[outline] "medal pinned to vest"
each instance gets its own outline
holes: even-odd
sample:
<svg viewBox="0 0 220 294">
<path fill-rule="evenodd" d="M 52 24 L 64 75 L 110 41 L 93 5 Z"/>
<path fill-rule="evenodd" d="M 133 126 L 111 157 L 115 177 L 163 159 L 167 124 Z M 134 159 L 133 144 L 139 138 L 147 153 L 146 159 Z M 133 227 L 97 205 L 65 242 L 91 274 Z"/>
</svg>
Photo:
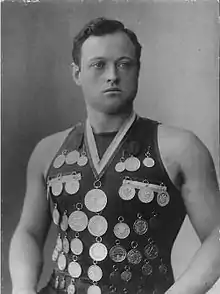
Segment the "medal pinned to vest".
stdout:
<svg viewBox="0 0 220 294">
<path fill-rule="evenodd" d="M 154 167 L 155 163 L 155 161 L 152 157 L 150 151 L 151 147 L 149 146 L 148 145 L 148 149 L 145 153 L 145 157 L 143 161 L 144 166 L 148 168 L 150 168 Z"/>
</svg>

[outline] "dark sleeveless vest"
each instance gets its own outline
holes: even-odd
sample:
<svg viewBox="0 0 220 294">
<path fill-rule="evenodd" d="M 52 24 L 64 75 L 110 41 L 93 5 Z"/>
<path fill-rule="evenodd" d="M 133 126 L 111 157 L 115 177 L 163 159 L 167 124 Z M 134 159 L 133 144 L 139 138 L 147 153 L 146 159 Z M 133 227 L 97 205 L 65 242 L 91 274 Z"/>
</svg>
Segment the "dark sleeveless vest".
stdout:
<svg viewBox="0 0 220 294">
<path fill-rule="evenodd" d="M 158 122 L 143 118 L 137 118 L 128 131 L 109 162 L 105 171 L 100 179 L 101 183 L 100 189 L 104 191 L 107 196 L 107 205 L 100 214 L 107 220 L 108 228 L 106 232 L 98 241 L 106 246 L 108 253 L 105 259 L 94 263 L 89 253 L 91 246 L 97 242 L 97 238 L 91 234 L 87 228 L 76 235 L 83 242 L 83 252 L 76 257 L 71 251 L 64 253 L 61 248 L 54 259 L 55 268 L 51 278 L 51 283 L 56 289 L 67 290 L 69 284 L 74 284 L 76 293 L 87 294 L 87 290 L 90 285 L 94 284 L 100 287 L 102 293 L 162 294 L 175 282 L 171 265 L 171 251 L 173 244 L 183 222 L 186 212 L 184 204 L 179 191 L 175 187 L 169 178 L 163 165 L 158 147 L 157 136 Z M 77 233 L 69 227 L 65 230 L 61 229 L 62 216 L 68 216 L 79 207 L 91 219 L 96 213 L 89 211 L 84 204 L 84 199 L 87 192 L 94 188 L 95 176 L 89 162 L 84 166 L 80 166 L 76 163 L 71 165 L 64 163 L 60 168 L 54 168 L 53 161 L 47 173 L 47 181 L 59 176 L 59 178 L 74 172 L 81 175 L 79 191 L 73 195 L 68 195 L 64 187 L 60 196 L 54 196 L 50 186 L 48 193 L 52 215 L 55 207 L 58 211 L 60 216 L 57 226 L 58 234 L 61 240 L 67 239 L 70 243 Z M 166 187 L 169 197 L 169 202 L 164 206 L 158 203 L 157 192 L 154 192 L 154 199 L 149 203 L 144 203 L 138 198 L 138 188 L 134 197 L 130 200 L 124 200 L 118 195 L 124 179 L 139 182 L 153 184 L 157 187 Z M 56 156 L 75 150 L 86 152 L 84 130 L 84 124 L 79 124 L 72 129 Z M 141 161 L 140 169 L 133 171 L 116 172 L 115 167 L 123 155 L 125 159 L 132 155 L 136 157 Z M 114 233 L 115 225 L 121 222 L 126 223 L 130 229 L 130 234 L 124 239 L 118 239 Z M 103 276 L 100 280 L 94 283 L 88 277 L 88 268 L 94 264 L 101 268 Z M 68 264 L 74 260 L 81 265 L 82 271 L 79 277 L 73 279 L 68 272 Z M 147 168 L 143 163 L 147 151 L 150 151 L 150 157 L 154 159 L 155 165 Z M 116 245 L 122 246 L 126 251 L 126 256 L 120 259 L 120 252 L 113 252 Z M 57 261 L 62 253 L 67 264 L 61 270 L 57 265 Z M 138 224 L 138 220 L 145 220 L 143 222 Z"/>
</svg>

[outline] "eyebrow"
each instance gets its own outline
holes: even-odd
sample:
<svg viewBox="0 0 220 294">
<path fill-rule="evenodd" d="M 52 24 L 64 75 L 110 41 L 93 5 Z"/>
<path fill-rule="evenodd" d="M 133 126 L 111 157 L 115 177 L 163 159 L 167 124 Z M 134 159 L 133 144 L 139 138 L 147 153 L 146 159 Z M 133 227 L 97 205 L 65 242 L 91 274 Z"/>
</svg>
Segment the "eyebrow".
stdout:
<svg viewBox="0 0 220 294">
<path fill-rule="evenodd" d="M 101 60 L 105 60 L 108 58 L 101 56 L 103 57 L 94 57 L 90 59 L 89 58 L 89 62 L 91 62 Z M 119 61 L 124 59 L 135 60 L 133 57 L 128 56 L 123 56 L 118 59 L 116 60 Z"/>
</svg>

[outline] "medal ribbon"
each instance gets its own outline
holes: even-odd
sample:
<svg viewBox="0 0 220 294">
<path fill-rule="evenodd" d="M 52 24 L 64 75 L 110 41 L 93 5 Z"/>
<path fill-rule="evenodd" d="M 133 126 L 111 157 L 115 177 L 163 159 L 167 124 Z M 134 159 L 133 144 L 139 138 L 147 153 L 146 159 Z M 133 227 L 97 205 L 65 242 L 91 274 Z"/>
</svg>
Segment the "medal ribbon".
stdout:
<svg viewBox="0 0 220 294">
<path fill-rule="evenodd" d="M 97 174 L 100 175 L 106 166 L 119 145 L 126 134 L 135 120 L 136 116 L 137 115 L 133 112 L 130 116 L 122 125 L 113 140 L 108 147 L 100 160 L 93 132 L 89 121 L 87 118 L 86 125 L 86 143 L 89 155 L 89 157 L 92 162 L 92 164 Z"/>
</svg>

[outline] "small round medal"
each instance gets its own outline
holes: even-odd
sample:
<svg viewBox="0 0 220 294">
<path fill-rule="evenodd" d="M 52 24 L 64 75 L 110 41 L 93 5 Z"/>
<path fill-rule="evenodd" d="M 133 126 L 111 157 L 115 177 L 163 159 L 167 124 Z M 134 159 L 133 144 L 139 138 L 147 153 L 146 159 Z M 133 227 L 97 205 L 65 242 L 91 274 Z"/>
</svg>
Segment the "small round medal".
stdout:
<svg viewBox="0 0 220 294">
<path fill-rule="evenodd" d="M 88 227 L 89 232 L 94 236 L 101 236 L 105 234 L 107 230 L 108 226 L 108 224 L 106 220 L 103 216 L 99 215 L 95 215 L 89 220 Z"/>
<path fill-rule="evenodd" d="M 52 261 L 57 261 L 59 254 L 59 252 L 56 247 L 55 247 L 52 254 Z"/>
<path fill-rule="evenodd" d="M 153 158 L 149 157 L 145 157 L 144 161 L 143 159 L 143 164 L 147 167 L 153 167 L 155 164 L 155 162 Z"/>
<path fill-rule="evenodd" d="M 64 253 L 68 254 L 70 247 L 69 242 L 66 236 L 65 236 L 63 240 L 63 249 Z"/>
<path fill-rule="evenodd" d="M 85 166 L 87 164 L 88 160 L 87 156 L 83 155 L 81 155 L 77 161 L 77 164 L 80 166 Z"/>
<path fill-rule="evenodd" d="M 57 225 L 59 224 L 60 216 L 60 214 L 57 208 L 56 209 L 56 205 L 53 210 L 52 216 L 54 224 Z"/>
<path fill-rule="evenodd" d="M 62 231 L 66 231 L 68 227 L 68 218 L 65 212 L 63 216 L 62 215 L 62 220 L 60 224 L 60 227 Z"/>
<path fill-rule="evenodd" d="M 135 249 L 131 249 L 127 254 L 127 256 L 128 262 L 135 265 L 140 263 L 142 259 L 142 256 L 139 250 Z"/>
<path fill-rule="evenodd" d="M 159 252 L 158 248 L 155 244 L 149 243 L 151 244 L 146 245 L 144 249 L 144 253 L 147 258 L 151 260 L 157 258 L 159 254 Z"/>
<path fill-rule="evenodd" d="M 120 245 L 116 245 L 114 246 L 110 249 L 109 254 L 110 258 L 115 262 L 121 262 L 125 260 L 127 253 L 125 249 Z"/>
<path fill-rule="evenodd" d="M 126 270 L 122 272 L 121 275 L 121 279 L 126 282 L 129 282 L 131 280 L 132 276 L 132 275 L 131 271 L 127 270 Z"/>
<path fill-rule="evenodd" d="M 96 243 L 95 243 L 91 246 L 89 250 L 89 254 L 92 259 L 96 261 L 101 261 L 105 259 L 108 253 L 108 251 L 106 247 L 103 243 L 98 242 Z"/>
<path fill-rule="evenodd" d="M 80 255 L 83 251 L 83 245 L 82 241 L 78 238 L 75 238 L 71 240 L 70 246 L 72 253 L 76 255 Z"/>
<path fill-rule="evenodd" d="M 103 275 L 102 269 L 98 266 L 97 265 L 93 265 L 89 267 L 88 270 L 88 276 L 90 279 L 91 280 L 95 282 L 99 281 L 99 279 L 100 281 Z"/>
<path fill-rule="evenodd" d="M 120 222 L 116 224 L 114 228 L 114 233 L 116 237 L 120 239 L 124 239 L 128 237 L 130 233 L 130 229 L 128 225 L 126 223 Z"/>
<path fill-rule="evenodd" d="M 67 288 L 67 293 L 70 294 L 74 294 L 76 289 L 75 290 L 75 286 L 72 282 Z"/>
<path fill-rule="evenodd" d="M 162 263 L 161 263 L 159 267 L 159 272 L 162 274 L 166 274 L 168 270 L 166 265 Z"/>
<path fill-rule="evenodd" d="M 125 169 L 128 171 L 132 172 L 137 171 L 140 167 L 141 163 L 140 165 L 140 160 L 136 157 L 132 156 L 128 158 L 125 161 Z"/>
<path fill-rule="evenodd" d="M 144 188 L 140 188 L 140 190 L 138 192 L 138 197 L 141 202 L 146 203 L 150 203 L 154 198 L 154 193 L 152 189 L 148 187 L 142 187 Z"/>
<path fill-rule="evenodd" d="M 76 150 L 69 152 L 66 156 L 66 160 L 65 158 L 66 164 L 71 165 L 75 163 L 76 163 L 79 158 L 79 156 L 80 156 L 78 151 Z"/>
<path fill-rule="evenodd" d="M 170 197 L 168 193 L 166 192 L 160 192 L 159 194 L 158 192 L 157 199 L 157 203 L 162 207 L 166 206 L 169 202 L 170 201 Z"/>
<path fill-rule="evenodd" d="M 59 179 L 55 180 L 54 180 L 51 185 L 51 191 L 54 196 L 59 196 L 62 192 L 63 188 L 63 184 L 61 180 Z"/>
<path fill-rule="evenodd" d="M 75 261 L 73 261 L 69 263 L 68 268 L 68 273 L 69 273 L 71 277 L 76 278 L 77 278 L 81 275 L 82 271 L 82 269 L 79 263 Z"/>
<path fill-rule="evenodd" d="M 130 199 L 134 198 L 135 194 L 135 189 L 132 185 L 128 184 L 124 184 L 120 187 L 119 192 L 119 196 L 124 200 L 132 200 Z"/>
<path fill-rule="evenodd" d="M 146 262 L 142 267 L 142 271 L 143 275 L 148 276 L 152 274 L 153 270 L 153 269 L 149 262 Z"/>
<path fill-rule="evenodd" d="M 53 163 L 53 167 L 57 169 L 61 167 L 65 162 L 65 158 L 66 158 L 64 154 L 60 154 L 62 155 L 58 155 L 55 159 Z"/>
<path fill-rule="evenodd" d="M 74 179 L 71 179 L 71 180 L 65 183 L 65 190 L 68 194 L 72 195 L 78 192 L 80 187 L 79 181 Z"/>
<path fill-rule="evenodd" d="M 65 255 L 62 253 L 61 253 L 58 258 L 57 265 L 58 263 L 58 267 L 60 270 L 64 270 L 66 267 L 67 261 Z"/>
<path fill-rule="evenodd" d="M 99 212 L 104 209 L 107 203 L 107 197 L 105 193 L 100 189 L 96 188 L 87 192 L 87 193 L 84 200 L 85 201 L 85 205 L 87 208 L 89 210 L 93 212 Z"/>
<path fill-rule="evenodd" d="M 141 219 L 137 219 L 134 223 L 133 226 L 134 230 L 138 235 L 142 235 L 146 233 L 148 229 L 148 224 L 146 220 L 139 218 Z"/>
<path fill-rule="evenodd" d="M 87 294 L 101 294 L 101 290 L 99 286 L 95 285 L 91 285 L 91 287 L 90 285 L 87 291 Z"/>
<path fill-rule="evenodd" d="M 115 169 L 117 173 L 118 171 L 120 173 L 124 171 L 125 169 L 125 163 L 121 161 L 119 162 L 115 165 Z"/>
<path fill-rule="evenodd" d="M 78 210 L 71 213 L 68 219 L 68 223 L 71 229 L 77 232 L 83 231 L 87 227 L 88 223 L 88 218 L 86 214 L 83 212 Z"/>
</svg>

